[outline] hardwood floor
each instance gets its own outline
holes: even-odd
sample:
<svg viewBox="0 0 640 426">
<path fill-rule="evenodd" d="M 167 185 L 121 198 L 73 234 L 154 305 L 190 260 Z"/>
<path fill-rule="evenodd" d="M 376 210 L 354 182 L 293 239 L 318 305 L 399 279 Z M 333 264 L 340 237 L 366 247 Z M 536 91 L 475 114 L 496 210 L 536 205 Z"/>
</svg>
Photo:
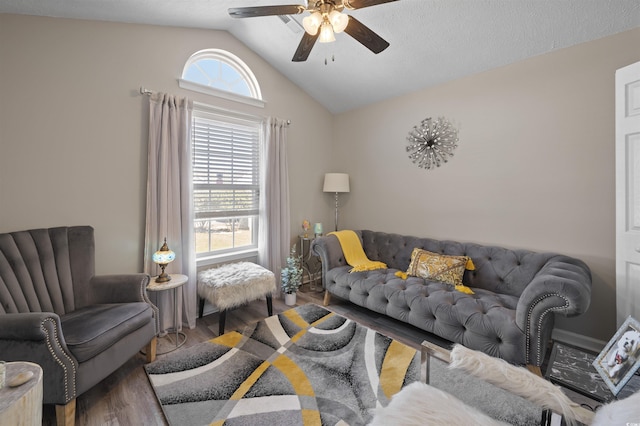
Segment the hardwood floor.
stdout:
<svg viewBox="0 0 640 426">
<path fill-rule="evenodd" d="M 76 426 L 129 425 L 168 425 L 143 368 L 145 361 L 144 355 L 140 354 L 130 360 L 114 373 L 85 393 L 77 398 L 76 417 Z M 332 298 L 329 309 L 339 314 L 352 319 L 416 348 L 426 339 L 435 339 L 425 332 L 392 319 L 385 317 L 336 298 Z M 267 314 L 266 301 L 259 300 L 227 313 L 226 330 L 241 330 L 247 325 L 263 319 Z M 214 313 L 197 320 L 195 328 L 182 330 L 187 336 L 187 340 L 183 347 L 189 347 L 216 337 L 218 330 L 218 314 Z M 305 291 L 298 292 L 297 305 L 312 303 L 322 305 L 323 292 Z M 51 405 L 43 405 L 43 425 L 55 426 L 55 407 Z M 158 350 L 161 351 L 169 345 L 175 344 L 175 336 L 171 334 L 159 340 Z M 280 313 L 290 308 L 280 299 L 273 299 L 273 314 Z M 159 359 L 167 355 L 157 355 Z"/>
<path fill-rule="evenodd" d="M 76 426 L 130 425 L 167 425 L 161 408 L 144 371 L 145 359 L 144 354 L 138 354 L 104 380 L 82 395 L 77 398 L 76 417 Z M 417 349 L 425 339 L 442 346 L 449 346 L 449 342 L 410 325 L 370 311 L 333 296 L 327 308 L 343 316 L 354 320 L 368 327 Z M 257 322 L 267 316 L 267 309 L 265 300 L 259 300 L 227 313 L 226 330 L 241 330 L 247 325 Z M 214 313 L 197 319 L 195 329 L 182 329 L 187 336 L 187 341 L 181 348 L 193 346 L 218 336 L 218 314 Z M 297 305 L 312 303 L 322 305 L 324 293 L 306 290 L 304 285 L 302 290 L 298 292 Z M 55 407 L 51 405 L 43 405 L 43 426 L 55 426 Z M 161 352 L 169 346 L 175 345 L 175 335 L 170 334 L 158 341 L 158 351 Z M 273 299 L 273 313 L 277 314 L 291 308 L 281 299 Z M 584 398 L 572 392 L 568 392 L 574 401 L 582 403 Z M 585 399 L 586 403 L 593 404 L 591 400 Z M 159 359 L 168 355 L 157 355 Z"/>
</svg>

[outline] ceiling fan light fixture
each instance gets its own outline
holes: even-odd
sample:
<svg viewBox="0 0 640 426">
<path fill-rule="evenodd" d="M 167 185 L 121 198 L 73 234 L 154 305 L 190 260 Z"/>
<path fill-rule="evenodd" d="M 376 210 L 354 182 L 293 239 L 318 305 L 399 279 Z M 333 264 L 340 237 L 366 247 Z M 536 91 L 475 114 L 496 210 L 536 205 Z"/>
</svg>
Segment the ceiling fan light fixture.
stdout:
<svg viewBox="0 0 640 426">
<path fill-rule="evenodd" d="M 318 41 L 321 43 L 326 43 L 333 42 L 336 40 L 334 34 L 334 30 L 331 24 L 328 20 L 324 20 L 321 25 L 320 32 L 320 36 Z"/>
<path fill-rule="evenodd" d="M 341 13 L 334 9 L 331 12 L 328 17 L 331 24 L 335 33 L 340 33 L 344 31 L 348 24 L 349 20 L 349 16 L 345 14 Z"/>
<path fill-rule="evenodd" d="M 389 47 L 389 43 L 349 13 L 341 13 L 346 10 L 356 10 L 391 2 L 399 0 L 305 0 L 303 5 L 285 4 L 270 6 L 235 7 L 228 9 L 229 15 L 234 18 L 248 18 L 268 16 L 299 15 L 305 13 L 310 14 L 302 19 L 302 25 L 305 31 L 292 58 L 292 62 L 302 62 L 307 60 L 316 42 L 327 43 L 336 41 L 335 34 L 344 32 L 376 55 Z M 299 22 L 292 19 L 291 22 Z"/>
<path fill-rule="evenodd" d="M 323 22 L 322 16 L 319 12 L 315 12 L 310 15 L 302 19 L 302 23 L 305 30 L 308 34 L 314 36 L 317 34 L 318 30 Z"/>
</svg>

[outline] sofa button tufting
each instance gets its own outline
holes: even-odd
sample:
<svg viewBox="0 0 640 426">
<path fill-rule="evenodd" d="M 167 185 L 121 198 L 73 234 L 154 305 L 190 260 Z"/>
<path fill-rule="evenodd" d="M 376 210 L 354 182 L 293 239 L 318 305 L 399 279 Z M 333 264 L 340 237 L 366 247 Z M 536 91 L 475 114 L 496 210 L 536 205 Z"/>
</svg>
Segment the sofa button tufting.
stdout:
<svg viewBox="0 0 640 426">
<path fill-rule="evenodd" d="M 511 362 L 520 363 L 532 355 L 523 348 L 513 349 L 514 343 L 508 336 L 513 329 L 506 326 L 494 327 L 496 312 L 514 312 L 514 301 L 519 298 L 504 293 L 511 286 L 519 286 L 525 277 L 517 271 L 527 270 L 527 277 L 549 263 L 547 254 L 523 252 L 473 244 L 463 244 L 420 238 L 394 236 L 390 239 L 387 234 L 366 231 L 363 244 L 370 258 L 380 259 L 381 255 L 395 265 L 408 265 L 413 247 L 436 253 L 459 255 L 463 253 L 475 263 L 476 270 L 467 272 L 468 285 L 477 288 L 474 295 L 462 295 L 452 286 L 413 276 L 406 280 L 397 279 L 395 275 L 396 270 L 358 275 L 357 281 L 344 271 L 346 263 L 343 254 L 338 253 L 324 258 L 341 257 L 341 269 L 329 274 L 323 269 L 324 278 L 331 283 L 337 276 L 337 282 L 328 286 L 338 294 L 354 299 L 355 303 L 363 307 L 370 307 L 406 322 L 418 324 L 421 329 L 432 332 L 445 339 L 458 338 L 473 341 L 469 343 L 505 357 Z M 541 346 L 539 340 L 549 333 L 548 327 L 541 325 L 537 335 L 525 336 L 538 346 Z M 583 279 L 576 278 L 586 289 L 591 283 L 586 274 L 588 269 L 579 267 L 585 271 Z M 468 319 L 475 318 L 467 328 L 464 320 L 457 322 L 456 318 Z M 492 331 L 506 334 L 505 340 L 497 335 L 491 336 Z M 561 263 L 554 261 L 560 273 L 565 269 Z M 517 273 L 510 275 L 506 273 L 515 269 Z M 555 276 L 557 272 L 549 270 L 549 274 Z M 560 289 L 554 288 L 558 293 L 564 293 Z M 494 263 L 493 252 L 497 256 Z M 536 352 L 530 348 L 529 352 Z"/>
</svg>

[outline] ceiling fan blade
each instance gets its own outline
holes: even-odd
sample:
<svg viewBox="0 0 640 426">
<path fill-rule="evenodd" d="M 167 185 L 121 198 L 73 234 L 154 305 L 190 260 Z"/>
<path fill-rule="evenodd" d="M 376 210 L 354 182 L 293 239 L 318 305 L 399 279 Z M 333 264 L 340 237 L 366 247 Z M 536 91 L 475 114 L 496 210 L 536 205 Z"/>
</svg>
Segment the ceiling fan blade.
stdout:
<svg viewBox="0 0 640 426">
<path fill-rule="evenodd" d="M 376 54 L 380 53 L 388 47 L 389 43 L 382 38 L 366 26 L 349 14 L 349 22 L 344 31 L 363 45 Z"/>
<path fill-rule="evenodd" d="M 302 13 L 306 10 L 305 6 L 299 5 L 281 5 L 279 6 L 263 6 L 251 7 L 229 8 L 228 12 L 231 17 L 238 18 L 245 18 L 266 16 L 279 15 L 293 15 Z"/>
<path fill-rule="evenodd" d="M 343 0 L 344 6 L 349 9 L 358 9 L 377 5 L 390 2 L 399 1 L 397 0 Z"/>
<path fill-rule="evenodd" d="M 293 62 L 301 62 L 306 61 L 316 41 L 319 37 L 319 32 L 315 35 L 311 35 L 305 32 L 299 45 L 292 59 Z"/>
</svg>

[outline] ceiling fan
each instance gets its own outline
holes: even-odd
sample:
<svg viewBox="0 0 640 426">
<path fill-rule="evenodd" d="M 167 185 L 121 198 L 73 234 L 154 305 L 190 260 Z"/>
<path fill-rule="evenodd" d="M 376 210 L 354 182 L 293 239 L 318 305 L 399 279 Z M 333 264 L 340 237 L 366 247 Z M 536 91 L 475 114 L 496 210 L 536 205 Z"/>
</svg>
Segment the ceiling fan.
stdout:
<svg viewBox="0 0 640 426">
<path fill-rule="evenodd" d="M 399 0 L 308 0 L 306 5 L 292 5 L 241 7 L 228 9 L 230 16 L 236 18 L 245 18 L 278 15 L 294 15 L 310 11 L 310 15 L 303 18 L 304 35 L 291 61 L 301 62 L 307 59 L 316 41 L 323 42 L 335 41 L 334 33 L 345 32 L 376 54 L 381 52 L 388 47 L 389 43 L 352 16 L 341 12 L 345 9 L 354 10 Z"/>
</svg>

